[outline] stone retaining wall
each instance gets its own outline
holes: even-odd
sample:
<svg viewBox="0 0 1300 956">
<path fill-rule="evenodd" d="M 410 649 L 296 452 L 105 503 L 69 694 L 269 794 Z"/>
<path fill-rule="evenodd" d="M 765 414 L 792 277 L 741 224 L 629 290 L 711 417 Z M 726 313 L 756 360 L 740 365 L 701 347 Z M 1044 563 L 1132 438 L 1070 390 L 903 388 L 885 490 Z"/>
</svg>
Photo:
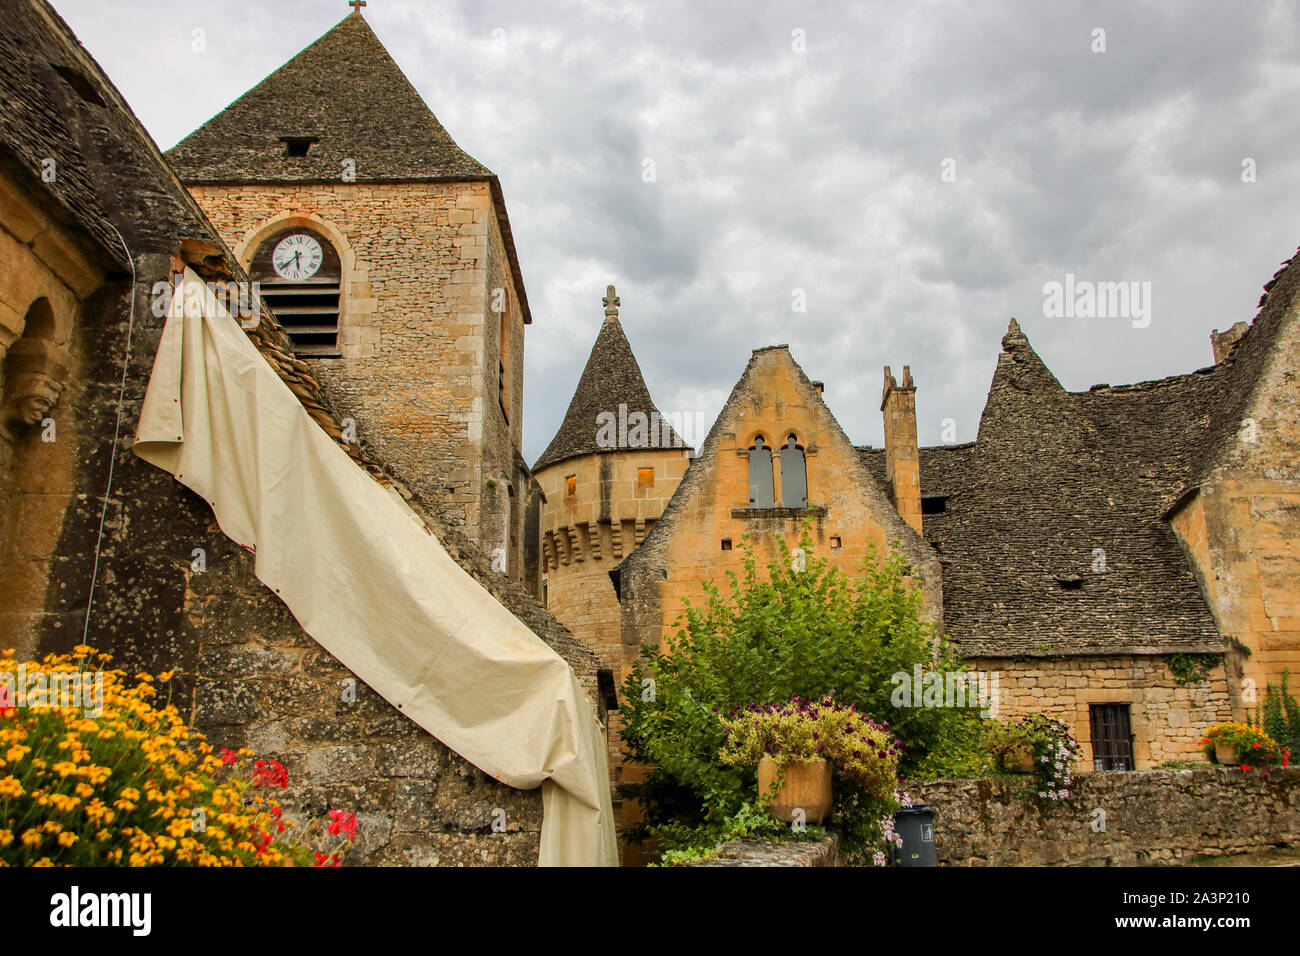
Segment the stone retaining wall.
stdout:
<svg viewBox="0 0 1300 956">
<path fill-rule="evenodd" d="M 1191 770 L 1087 773 L 1076 777 L 1069 800 L 1046 807 L 1024 794 L 1026 783 L 1014 777 L 910 783 L 907 790 L 914 802 L 935 807 L 936 849 L 940 865 L 1133 865 L 1156 864 L 1198 855 L 1209 856 L 1229 855 L 1300 843 L 1300 767 L 1264 772 L 1215 767 Z"/>
<path fill-rule="evenodd" d="M 717 856 L 704 861 L 686 865 L 716 867 L 832 867 L 838 865 L 840 833 L 830 828 L 823 839 L 812 841 L 786 842 L 780 843 L 749 840 L 734 841 L 723 845 Z"/>
</svg>

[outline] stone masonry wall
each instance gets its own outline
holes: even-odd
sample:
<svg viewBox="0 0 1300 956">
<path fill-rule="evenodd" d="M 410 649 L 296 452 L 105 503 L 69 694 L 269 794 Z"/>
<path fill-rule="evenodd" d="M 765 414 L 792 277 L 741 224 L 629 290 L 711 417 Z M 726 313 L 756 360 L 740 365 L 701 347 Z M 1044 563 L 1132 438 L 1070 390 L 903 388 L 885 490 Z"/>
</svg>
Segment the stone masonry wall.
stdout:
<svg viewBox="0 0 1300 956">
<path fill-rule="evenodd" d="M 314 818 L 335 807 L 356 812 L 359 824 L 358 844 L 348 858 L 348 864 L 418 866 L 445 865 L 536 865 L 543 809 L 539 790 L 523 791 L 500 784 L 441 744 L 368 688 L 303 632 L 285 606 L 253 576 L 252 558 L 228 541 L 213 525 L 200 540 L 207 553 L 207 571 L 190 575 L 185 600 L 199 653 L 192 711 L 194 723 L 217 747 L 251 747 L 259 758 L 277 759 L 287 768 L 290 785 L 285 805 Z M 505 824 L 505 832 L 493 832 L 494 815 Z"/>
<path fill-rule="evenodd" d="M 647 449 L 643 451 L 619 451 L 570 459 L 539 471 L 536 476 L 545 497 L 540 514 L 540 562 L 549 610 L 596 652 L 621 680 L 623 663 L 618 599 L 608 572 L 634 550 L 653 527 L 681 480 L 689 461 L 686 449 Z M 653 483 L 645 487 L 638 482 L 638 470 L 644 468 L 653 469 Z M 574 494 L 567 494 L 567 477 L 574 476 Z"/>
<path fill-rule="evenodd" d="M 1270 682 L 1276 685 L 1285 669 L 1296 676 L 1292 686 L 1300 686 L 1300 386 L 1300 276 L 1294 263 L 1267 285 L 1263 310 L 1235 350 L 1229 370 L 1237 376 L 1236 390 L 1249 398 L 1219 425 L 1223 436 L 1214 465 L 1199 484 L 1199 491 L 1172 516 L 1173 525 L 1195 565 L 1202 588 L 1221 633 L 1233 643 L 1230 660 L 1234 713 L 1241 718 L 1254 711 Z"/>
<path fill-rule="evenodd" d="M 932 550 L 913 534 L 861 464 L 858 453 L 844 435 L 817 392 L 783 346 L 756 350 L 742 381 L 724 409 L 692 471 L 690 494 L 673 503 L 678 512 L 669 529 L 658 528 L 653 555 L 645 554 L 630 578 L 647 568 L 650 582 L 629 581 L 629 592 L 646 587 L 657 599 L 658 608 L 635 609 L 624 600 L 625 632 L 634 614 L 645 625 L 634 641 L 624 634 L 625 653 L 635 656 L 641 644 L 661 641 L 679 616 L 684 598 L 699 599 L 704 580 L 722 581 L 725 570 L 743 570 L 742 536 L 749 534 L 760 567 L 778 553 L 778 538 L 790 548 L 797 546 L 806 510 L 790 508 L 749 509 L 748 450 L 760 434 L 768 447 L 779 448 L 793 432 L 805 451 L 808 504 L 819 509 L 812 528 L 816 553 L 853 575 L 872 544 L 883 559 L 897 539 L 914 570 L 916 585 L 923 588 L 927 615 L 941 615 L 940 566 Z M 772 455 L 777 503 L 782 497 L 780 454 Z M 668 569 L 661 585 L 653 582 L 659 568 Z"/>
<path fill-rule="evenodd" d="M 1129 703 L 1136 769 L 1147 769 L 1171 760 L 1201 759 L 1200 741 L 1209 725 L 1231 717 L 1226 676 L 1222 667 L 1215 667 L 1207 680 L 1186 685 L 1178 684 L 1164 656 L 1078 657 L 1019 660 L 978 659 L 971 662 L 973 669 L 998 675 L 998 717 L 1004 718 L 1039 713 L 1066 720 L 1082 748 L 1083 769 L 1090 770 L 1093 765 L 1089 705 L 1105 703 Z"/>
<path fill-rule="evenodd" d="M 620 607 L 609 571 L 642 542 L 676 489 L 689 462 L 686 449 L 647 449 L 640 451 L 620 451 L 569 459 L 537 472 L 536 478 L 546 498 L 540 506 L 540 564 L 547 609 L 578 637 L 610 668 L 619 689 L 625 676 Z M 617 788 L 623 780 L 622 715 L 610 712 L 607 742 L 613 803 L 621 824 L 626 822 Z M 653 468 L 653 484 L 644 487 L 638 480 L 638 469 Z M 575 477 L 575 494 L 567 495 L 567 477 Z"/>
<path fill-rule="evenodd" d="M 916 803 L 934 806 L 936 849 L 940 865 L 1142 865 L 1202 856 L 1227 855 L 1300 844 L 1300 767 L 1264 772 L 1215 767 L 1197 770 L 1095 773 L 1077 777 L 1069 800 L 1046 807 L 1020 793 L 1024 784 L 1015 779 L 998 778 L 907 783 L 906 790 Z"/>
</svg>

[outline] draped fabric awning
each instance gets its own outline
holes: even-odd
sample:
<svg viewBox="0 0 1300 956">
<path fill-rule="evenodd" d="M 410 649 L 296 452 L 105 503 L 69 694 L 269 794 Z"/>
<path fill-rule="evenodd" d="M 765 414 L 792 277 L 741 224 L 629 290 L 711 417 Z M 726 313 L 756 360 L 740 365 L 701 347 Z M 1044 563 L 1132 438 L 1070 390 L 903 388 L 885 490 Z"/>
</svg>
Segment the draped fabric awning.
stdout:
<svg viewBox="0 0 1300 956">
<path fill-rule="evenodd" d="M 306 632 L 392 705 L 482 771 L 515 788 L 542 788 L 544 810 L 540 865 L 618 865 L 604 740 L 593 712 L 570 666 L 455 562 L 406 503 L 371 478 L 314 421 L 204 284 L 188 269 L 173 301 L 154 364 L 136 436 L 135 454 L 167 471 L 208 501 L 224 533 L 255 552 L 255 575 L 284 601 Z"/>
</svg>

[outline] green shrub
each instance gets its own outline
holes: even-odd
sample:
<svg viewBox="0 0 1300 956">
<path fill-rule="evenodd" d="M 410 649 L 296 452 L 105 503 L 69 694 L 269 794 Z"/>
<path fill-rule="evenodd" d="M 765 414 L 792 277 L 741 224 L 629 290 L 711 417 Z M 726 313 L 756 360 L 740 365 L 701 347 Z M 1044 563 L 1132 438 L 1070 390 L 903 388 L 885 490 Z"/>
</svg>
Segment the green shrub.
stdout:
<svg viewBox="0 0 1300 956">
<path fill-rule="evenodd" d="M 720 758 L 725 732 L 722 717 L 742 707 L 788 701 L 795 696 L 816 700 L 831 694 L 887 728 L 905 744 L 899 768 L 905 774 L 951 734 L 963 711 L 944 707 L 895 707 L 890 700 L 896 673 L 963 670 L 952 647 L 920 616 L 921 593 L 904 582 L 906 564 L 896 552 L 881 562 L 873 549 L 864 560 L 861 573 L 853 579 L 816 554 L 807 525 L 801 537 L 802 560 L 793 560 L 782 540 L 778 556 L 761 571 L 748 538 L 742 539 L 745 566 L 741 575 L 728 571 L 725 589 L 706 582 L 703 604 L 687 602 L 663 648 L 645 647 L 624 686 L 624 735 L 631 761 L 652 766 L 645 783 L 623 787 L 623 795 L 640 800 L 646 825 L 628 834 L 635 839 L 650 834 L 677 840 L 694 828 L 704 838 L 756 797 L 756 767 L 725 765 Z M 866 854 L 880 836 L 873 798 L 849 781 L 836 781 L 836 817 L 846 828 L 845 849 Z"/>
<path fill-rule="evenodd" d="M 1280 687 L 1276 693 L 1272 684 L 1267 685 L 1265 699 L 1261 708 L 1257 708 L 1254 723 L 1263 727 L 1264 731 L 1280 745 L 1287 748 L 1291 754 L 1300 753 L 1300 706 L 1294 696 L 1289 694 L 1289 670 L 1283 670 Z"/>
<path fill-rule="evenodd" d="M 940 735 L 932 742 L 930 750 L 916 765 L 911 775 L 912 779 L 928 780 L 985 777 L 996 772 L 992 757 L 984 742 L 985 733 L 992 723 L 977 712 L 963 711 L 958 718 L 944 726 Z"/>
</svg>

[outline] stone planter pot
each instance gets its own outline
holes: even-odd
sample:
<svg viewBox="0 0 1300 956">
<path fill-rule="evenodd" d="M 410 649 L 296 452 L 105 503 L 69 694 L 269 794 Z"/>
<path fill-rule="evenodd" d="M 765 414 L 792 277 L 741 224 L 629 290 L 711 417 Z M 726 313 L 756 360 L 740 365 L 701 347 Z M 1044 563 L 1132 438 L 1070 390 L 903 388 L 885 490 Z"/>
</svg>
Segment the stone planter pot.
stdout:
<svg viewBox="0 0 1300 956">
<path fill-rule="evenodd" d="M 758 767 L 758 787 L 760 796 L 769 792 L 778 776 L 782 776 L 782 783 L 769 806 L 769 812 L 775 819 L 788 823 L 795 821 L 795 810 L 803 809 L 803 823 L 820 825 L 829 815 L 832 803 L 831 765 L 824 759 L 818 758 L 809 763 L 792 763 L 785 768 L 783 774 L 771 759 L 762 757 Z"/>
<path fill-rule="evenodd" d="M 1241 762 L 1233 744 L 1215 743 L 1215 754 L 1217 762 L 1222 765 L 1229 766 L 1237 766 Z"/>
<path fill-rule="evenodd" d="M 1004 756 L 1002 762 L 1003 767 L 1006 771 L 1016 773 L 1032 773 L 1034 769 L 1033 754 L 1028 748 L 1008 752 Z"/>
</svg>

